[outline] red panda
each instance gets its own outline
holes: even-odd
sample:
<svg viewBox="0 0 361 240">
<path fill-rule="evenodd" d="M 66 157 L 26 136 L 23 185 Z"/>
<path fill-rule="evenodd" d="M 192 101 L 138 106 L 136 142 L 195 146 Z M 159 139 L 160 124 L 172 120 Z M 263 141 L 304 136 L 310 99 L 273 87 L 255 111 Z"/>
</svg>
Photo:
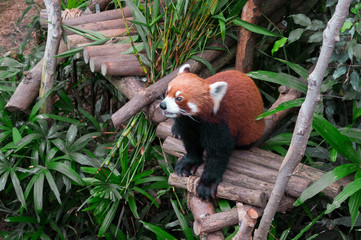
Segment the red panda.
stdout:
<svg viewBox="0 0 361 240">
<path fill-rule="evenodd" d="M 189 72 L 190 65 L 186 64 L 180 68 L 179 72 L 176 78 L 169 83 L 165 99 L 161 102 L 160 106 L 165 116 L 176 119 L 172 128 L 173 134 L 180 137 L 184 144 L 187 153 L 175 167 L 175 172 L 182 176 L 189 176 L 193 167 L 199 166 L 202 162 L 201 158 L 205 149 L 206 155 L 205 167 L 196 191 L 202 199 L 208 199 L 215 195 L 217 186 L 221 180 L 231 154 L 234 148 L 238 146 L 244 148 L 248 148 L 262 136 L 265 127 L 265 123 L 263 119 L 256 121 L 256 117 L 264 111 L 263 103 L 261 95 L 257 87 L 251 78 L 244 74 L 238 71 L 227 71 L 216 74 L 208 78 L 203 79 Z"/>
</svg>

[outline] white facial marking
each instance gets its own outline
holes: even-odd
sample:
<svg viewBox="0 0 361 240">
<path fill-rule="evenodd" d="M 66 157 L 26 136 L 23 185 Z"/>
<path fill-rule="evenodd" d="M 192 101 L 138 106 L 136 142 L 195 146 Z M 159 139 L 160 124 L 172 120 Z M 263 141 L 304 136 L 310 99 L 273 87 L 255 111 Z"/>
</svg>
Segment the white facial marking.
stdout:
<svg viewBox="0 0 361 240">
<path fill-rule="evenodd" d="M 168 96 L 162 101 L 166 103 L 166 108 L 167 109 L 163 110 L 163 114 L 168 117 L 170 118 L 174 118 L 178 116 L 180 113 L 180 109 L 176 103 L 174 98 Z"/>
<path fill-rule="evenodd" d="M 192 113 L 197 113 L 198 111 L 198 106 L 195 104 L 191 102 L 188 102 L 188 107 L 191 109 Z"/>
<path fill-rule="evenodd" d="M 213 113 L 216 114 L 219 109 L 220 103 L 226 93 L 228 86 L 228 84 L 227 83 L 222 81 L 223 82 L 216 82 L 210 85 L 210 94 L 213 100 L 214 105 L 213 108 Z"/>
<path fill-rule="evenodd" d="M 184 69 L 188 69 L 186 68 L 190 69 L 190 65 L 188 64 L 184 64 L 179 70 L 178 74 L 182 73 L 186 70 Z"/>
<path fill-rule="evenodd" d="M 175 97 L 178 97 L 182 92 L 181 91 L 177 91 L 175 95 Z"/>
<path fill-rule="evenodd" d="M 167 92 L 168 91 L 169 92 L 171 88 L 171 86 L 168 86 Z"/>
</svg>

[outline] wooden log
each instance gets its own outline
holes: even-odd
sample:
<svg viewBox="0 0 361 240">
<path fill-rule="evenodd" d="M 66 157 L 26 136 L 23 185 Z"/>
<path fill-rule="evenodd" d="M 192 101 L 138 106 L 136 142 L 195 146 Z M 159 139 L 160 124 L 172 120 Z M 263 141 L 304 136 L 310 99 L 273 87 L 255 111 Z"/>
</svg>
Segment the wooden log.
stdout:
<svg viewBox="0 0 361 240">
<path fill-rule="evenodd" d="M 97 3 L 101 12 L 102 11 L 105 10 L 108 5 L 112 0 L 92 0 L 90 5 L 88 6 L 91 11 L 94 12 L 95 12 L 96 8 L 95 10 Z"/>
<path fill-rule="evenodd" d="M 84 24 L 77 25 L 76 27 L 82 29 L 94 31 L 101 31 L 114 29 L 118 29 L 125 28 L 125 24 L 123 19 L 113 19 L 115 20 L 110 20 L 97 22 L 93 22 Z M 77 34 L 72 31 L 66 29 L 65 32 L 68 36 L 73 34 Z M 131 18 L 127 18 L 126 21 L 133 20 L 132 16 Z M 127 25 L 131 25 L 130 21 Z"/>
<path fill-rule="evenodd" d="M 257 220 L 260 215 L 256 209 L 250 206 L 245 205 L 241 204 L 243 203 L 237 202 L 237 209 L 239 221 L 239 229 L 236 235 L 232 240 L 252 240 L 252 233 L 256 224 Z"/>
<path fill-rule="evenodd" d="M 69 49 L 72 49 L 76 47 L 77 45 L 86 43 L 90 43 L 95 41 L 77 34 L 71 34 L 73 35 L 66 36 L 66 41 Z M 108 30 L 100 31 L 98 32 L 103 33 L 106 38 L 114 37 L 127 34 L 126 28 L 121 28 L 123 29 L 114 29 Z M 136 30 L 137 29 L 133 28 L 129 30 L 131 35 L 135 35 L 136 34 Z"/>
<path fill-rule="evenodd" d="M 225 180 L 230 172 L 235 172 L 236 168 L 244 173 L 238 176 L 246 176 L 245 179 L 249 179 L 248 184 L 243 181 L 242 186 L 246 187 L 257 186 L 257 184 L 250 184 L 250 182 L 258 183 L 260 187 L 268 187 L 272 190 L 274 180 L 278 173 L 278 169 L 273 168 L 277 167 L 281 165 L 282 157 L 267 151 L 255 148 L 253 148 L 247 151 L 243 151 L 235 150 L 231 157 L 229 166 L 232 166 L 232 171 L 230 171 L 228 167 L 224 176 Z M 286 193 L 297 198 L 310 183 L 316 181 L 326 173 L 322 171 L 305 165 L 300 164 L 297 169 L 299 169 L 292 178 L 291 182 L 286 189 Z M 163 149 L 168 153 L 181 158 L 185 152 L 182 142 L 178 139 L 168 137 L 163 144 Z M 333 198 L 339 193 L 341 189 L 349 183 L 349 180 L 345 179 L 341 179 L 332 184 L 324 190 L 322 192 Z M 257 172 L 258 166 L 266 166 L 266 168 L 275 169 L 274 170 L 274 176 L 270 179 L 262 177 L 263 173 Z M 253 166 L 251 170 L 247 169 L 243 170 L 238 167 L 239 165 L 244 166 Z M 168 123 L 163 123 L 159 125 L 163 128 Z M 231 183 L 237 184 L 235 179 Z M 245 162 L 254 162 L 251 165 Z M 272 176 L 270 174 L 268 170 L 268 176 Z M 202 170 L 201 166 L 197 169 Z M 197 170 L 196 174 L 200 175 Z M 266 169 L 263 167 L 259 168 L 262 169 Z M 270 184 L 265 184 L 266 181 Z M 169 130 L 172 127 L 168 127 Z M 266 193 L 268 192 L 263 189 Z"/>
<path fill-rule="evenodd" d="M 122 19 L 123 17 L 120 9 L 114 9 L 116 10 L 112 10 L 91 14 L 83 15 L 79 17 L 64 20 L 63 23 L 68 25 L 75 26 L 90 23 L 112 20 L 117 19 Z M 132 12 L 130 8 L 128 7 L 123 7 L 125 18 L 132 17 Z M 47 15 L 46 10 L 41 10 L 40 14 L 40 18 L 44 20 L 47 20 Z"/>
<path fill-rule="evenodd" d="M 121 60 L 120 61 L 104 62 L 101 66 L 101 72 L 103 76 L 145 76 L 145 74 L 142 67 L 138 61 L 134 62 L 127 62 L 125 65 L 125 62 Z"/>
<path fill-rule="evenodd" d="M 107 77 L 108 81 L 110 81 L 127 99 L 131 99 L 139 92 L 144 90 L 145 86 L 141 83 L 137 77 Z M 159 111 L 159 101 L 156 101 L 141 110 L 147 115 L 149 119 L 151 119 L 153 123 L 157 124 L 166 120 L 166 117 L 160 112 Z"/>
<path fill-rule="evenodd" d="M 122 123 L 128 120 L 135 114 L 140 111 L 143 107 L 149 104 L 159 97 L 164 94 L 164 93 L 167 88 L 168 83 L 175 78 L 178 73 L 179 67 L 172 72 L 147 88 L 145 91 L 141 92 L 131 100 L 125 104 L 122 108 L 112 115 L 112 120 L 115 127 L 120 127 Z M 202 54 L 202 58 L 210 62 L 220 55 L 223 51 L 213 50 L 205 50 Z M 196 73 L 202 68 L 202 64 L 194 60 L 188 60 L 187 62 L 191 67 L 191 72 Z M 215 42 L 211 44 L 210 43 L 210 47 L 217 47 L 224 48 L 223 43 Z M 226 38 L 225 43 L 226 46 L 232 46 L 233 40 L 229 38 Z"/>
<path fill-rule="evenodd" d="M 113 52 L 113 55 L 101 56 L 95 56 L 90 58 L 89 63 L 90 68 L 92 72 L 99 72 L 101 69 L 101 65 L 106 62 L 112 62 L 116 63 L 119 67 L 133 69 L 135 64 L 133 63 L 138 62 L 139 66 L 140 66 L 136 56 L 131 54 L 121 54 L 118 52 Z"/>
<path fill-rule="evenodd" d="M 265 193 L 261 191 L 243 188 L 238 186 L 234 186 L 226 182 L 221 182 L 218 186 L 216 196 L 220 198 L 223 198 L 235 201 L 240 201 L 252 205 L 260 207 L 264 207 L 267 201 Z M 186 189 L 190 192 L 196 194 L 195 190 L 199 182 L 200 178 L 195 176 L 185 177 L 180 177 L 174 173 L 171 173 L 168 180 L 169 185 L 177 187 Z"/>
<path fill-rule="evenodd" d="M 89 59 L 92 57 L 99 56 L 105 56 L 119 54 L 123 53 L 123 52 L 132 48 L 131 44 L 106 44 L 102 45 L 90 46 L 85 46 L 83 52 L 84 63 L 89 63 Z M 135 48 L 137 45 L 139 44 L 135 44 Z"/>
<path fill-rule="evenodd" d="M 199 236 L 200 235 L 196 233 L 196 229 L 198 225 L 197 222 L 207 216 L 212 215 L 216 213 L 214 206 L 210 201 L 203 201 L 195 195 L 191 193 L 187 192 L 187 203 L 188 207 L 192 212 L 194 218 L 193 229 L 197 236 Z M 212 239 L 215 240 L 223 240 L 224 238 L 222 231 L 217 231 L 221 229 L 215 229 L 217 230 L 209 231 L 206 233 L 202 233 L 202 239 L 204 238 L 208 240 Z"/>
<path fill-rule="evenodd" d="M 7 103 L 5 109 L 12 112 L 18 111 L 25 112 L 29 107 L 34 100 L 39 94 L 39 91 L 41 79 L 43 64 L 43 59 L 42 59 L 29 71 L 24 72 L 24 77 Z M 61 39 L 60 42 L 58 53 L 59 54 L 68 50 L 66 45 Z M 66 58 L 58 58 L 58 63 L 63 62 Z"/>
</svg>

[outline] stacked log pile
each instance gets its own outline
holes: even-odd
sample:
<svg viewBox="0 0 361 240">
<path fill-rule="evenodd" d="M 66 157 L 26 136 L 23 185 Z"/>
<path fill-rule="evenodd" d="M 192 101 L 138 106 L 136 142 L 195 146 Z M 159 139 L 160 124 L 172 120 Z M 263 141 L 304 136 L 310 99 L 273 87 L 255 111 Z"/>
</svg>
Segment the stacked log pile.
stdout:
<svg viewBox="0 0 361 240">
<path fill-rule="evenodd" d="M 220 183 L 217 190 L 217 197 L 239 202 L 252 206 L 260 216 L 262 213 L 262 209 L 265 205 L 273 188 L 283 157 L 273 153 L 257 148 L 253 148 L 246 151 L 236 150 L 232 155 L 226 171 L 223 176 L 223 182 Z M 278 210 L 280 212 L 285 212 L 293 207 L 293 203 L 311 183 L 318 180 L 325 172 L 306 165 L 300 164 L 291 179 L 286 190 L 286 194 Z M 194 230 L 196 234 L 204 234 L 216 231 L 224 227 L 233 225 L 238 223 L 237 209 L 233 209 L 223 213 L 215 213 L 194 222 Z M 157 136 L 164 139 L 163 148 L 166 153 L 179 157 L 183 156 L 185 150 L 181 140 L 172 137 L 171 132 L 172 120 L 165 121 L 167 122 L 160 123 L 157 129 Z M 185 189 L 192 194 L 196 194 L 196 187 L 204 167 L 202 164 L 195 172 L 195 176 L 185 177 L 180 177 L 174 173 L 169 176 L 169 185 Z M 323 193 L 333 199 L 349 181 L 345 179 L 341 179 L 324 190 Z M 212 222 L 218 224 L 211 224 Z"/>
<path fill-rule="evenodd" d="M 129 38 L 125 23 L 130 29 L 130 34 L 134 36 L 137 32 L 130 21 L 133 20 L 132 13 L 129 7 L 123 8 L 124 14 L 124 19 L 120 9 L 112 10 L 93 14 L 83 15 L 79 17 L 67 19 L 63 21 L 64 26 L 69 26 L 85 30 L 95 31 L 101 33 L 107 38 L 113 38 L 103 45 L 85 46 L 83 51 L 83 55 L 85 63 L 88 63 L 92 72 L 100 72 L 105 76 L 144 76 L 145 74 L 137 58 L 134 54 L 121 54 L 125 51 L 132 48 L 131 43 L 122 43 L 127 41 Z M 67 29 L 65 29 L 64 39 L 67 44 L 69 50 L 86 45 L 95 41 Z M 42 11 L 41 14 L 41 18 L 47 19 L 46 12 Z M 47 27 L 44 23 L 43 27 Z"/>
</svg>

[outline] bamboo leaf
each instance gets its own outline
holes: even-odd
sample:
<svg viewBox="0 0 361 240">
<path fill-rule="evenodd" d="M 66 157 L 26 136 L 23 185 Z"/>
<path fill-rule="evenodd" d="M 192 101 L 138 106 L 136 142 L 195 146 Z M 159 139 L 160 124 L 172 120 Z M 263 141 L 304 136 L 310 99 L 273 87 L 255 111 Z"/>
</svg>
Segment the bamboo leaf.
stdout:
<svg viewBox="0 0 361 240">
<path fill-rule="evenodd" d="M 79 107 L 78 110 L 94 125 L 98 133 L 99 131 L 100 133 L 101 129 L 98 122 L 95 117 L 90 114 L 90 113 L 83 109 L 84 108 Z"/>
<path fill-rule="evenodd" d="M 34 204 L 35 210 L 39 213 L 41 213 L 43 209 L 43 195 L 44 179 L 44 175 L 45 171 L 42 171 L 37 173 L 36 179 L 34 183 Z"/>
<path fill-rule="evenodd" d="M 266 117 L 276 113 L 293 107 L 297 107 L 301 106 L 305 99 L 306 98 L 299 98 L 301 99 L 296 99 L 292 100 L 282 103 L 278 106 L 275 108 L 271 109 L 264 113 L 258 116 L 257 116 L 256 120 L 259 120 Z"/>
<path fill-rule="evenodd" d="M 162 240 L 173 240 L 177 239 L 177 238 L 168 233 L 162 229 L 154 225 L 147 223 L 143 221 L 140 221 L 146 229 L 152 231 L 155 235 L 156 233 L 157 239 Z"/>
<path fill-rule="evenodd" d="M 62 205 L 62 202 L 60 198 L 60 193 L 55 182 L 53 177 L 49 170 L 46 170 L 45 173 L 46 178 L 51 190 L 52 190 L 60 205 L 61 203 Z"/>
<path fill-rule="evenodd" d="M 20 202 L 23 208 L 27 209 L 25 200 L 23 191 L 21 187 L 20 182 L 17 175 L 16 174 L 13 168 L 10 171 L 10 177 L 12 181 L 13 186 L 18 199 Z"/>
<path fill-rule="evenodd" d="M 48 169 L 57 171 L 61 173 L 67 177 L 71 179 L 75 182 L 80 185 L 83 185 L 83 182 L 81 178 L 78 174 L 77 172 L 76 172 L 68 166 L 63 163 L 57 162 L 52 162 L 47 165 L 47 167 Z"/>
<path fill-rule="evenodd" d="M 21 216 L 16 216 L 12 217 L 8 217 L 4 220 L 7 222 L 16 223 L 29 223 L 36 224 L 38 223 L 35 217 Z"/>
<path fill-rule="evenodd" d="M 294 76 L 283 73 L 278 73 L 266 71 L 252 71 L 247 74 L 248 76 L 253 78 L 262 80 L 275 83 L 289 87 L 299 91 L 303 93 L 307 93 L 307 85 Z"/>
<path fill-rule="evenodd" d="M 212 64 L 203 58 L 195 55 L 191 56 L 190 58 L 202 63 L 203 64 L 204 64 L 211 73 L 213 76 L 216 72 L 214 68 L 213 68 Z"/>
<path fill-rule="evenodd" d="M 77 134 L 77 132 L 78 130 L 76 126 L 72 124 L 68 130 L 66 136 L 66 147 L 69 148 L 69 146 L 73 143 L 75 138 Z"/>
<path fill-rule="evenodd" d="M 319 114 L 314 114 L 314 118 L 313 125 L 314 129 L 324 138 L 326 142 L 330 144 L 332 147 L 336 149 L 338 153 L 339 153 L 350 161 L 359 164 L 361 163 L 361 159 L 359 157 L 357 153 L 354 149 L 352 145 L 352 143 L 348 137 L 342 134 L 329 122 L 322 116 Z"/>
<path fill-rule="evenodd" d="M 308 70 L 297 64 L 293 63 L 290 62 L 283 59 L 275 58 L 277 60 L 286 64 L 293 70 L 301 77 L 305 80 L 309 79 L 308 78 L 309 73 Z"/>
<path fill-rule="evenodd" d="M 18 129 L 14 127 L 13 126 L 12 131 L 13 143 L 16 144 L 22 137 Z"/>
<path fill-rule="evenodd" d="M 128 203 L 129 207 L 132 212 L 134 217 L 138 219 L 139 219 L 139 216 L 137 212 L 137 206 L 135 200 L 135 198 L 133 196 L 129 195 L 128 198 Z"/>
<path fill-rule="evenodd" d="M 106 215 L 101 225 L 98 233 L 98 237 L 102 237 L 105 233 L 109 227 L 112 221 L 113 220 L 117 209 L 120 201 L 118 200 L 114 202 L 109 210 Z"/>
<path fill-rule="evenodd" d="M 330 213 L 335 209 L 339 207 L 340 207 L 341 203 L 342 203 L 348 198 L 354 194 L 361 189 L 361 178 L 358 178 L 353 181 L 346 186 L 341 193 L 338 194 L 334 199 L 332 204 L 328 204 L 325 214 L 329 214 Z"/>
<path fill-rule="evenodd" d="M 337 167 L 331 171 L 322 176 L 319 180 L 310 185 L 307 189 L 303 191 L 300 197 L 295 201 L 294 206 L 298 206 L 300 205 L 308 199 L 312 198 L 314 196 L 336 181 L 356 171 L 357 171 L 358 167 L 356 164 L 351 163 L 349 164 L 344 164 Z"/>
<path fill-rule="evenodd" d="M 276 37 L 281 37 L 283 36 L 274 33 L 264 28 L 254 24 L 252 24 L 248 22 L 244 21 L 239 18 L 237 18 L 234 20 L 234 24 L 239 26 L 243 27 L 248 30 L 255 33 L 260 34 L 267 36 Z"/>
<path fill-rule="evenodd" d="M 187 240 L 192 239 L 190 240 L 194 239 L 192 231 L 189 227 L 185 218 L 178 208 L 177 206 L 177 202 L 175 200 L 171 200 L 171 202 L 174 212 L 175 212 L 180 224 L 182 230 L 185 235 Z"/>
</svg>

